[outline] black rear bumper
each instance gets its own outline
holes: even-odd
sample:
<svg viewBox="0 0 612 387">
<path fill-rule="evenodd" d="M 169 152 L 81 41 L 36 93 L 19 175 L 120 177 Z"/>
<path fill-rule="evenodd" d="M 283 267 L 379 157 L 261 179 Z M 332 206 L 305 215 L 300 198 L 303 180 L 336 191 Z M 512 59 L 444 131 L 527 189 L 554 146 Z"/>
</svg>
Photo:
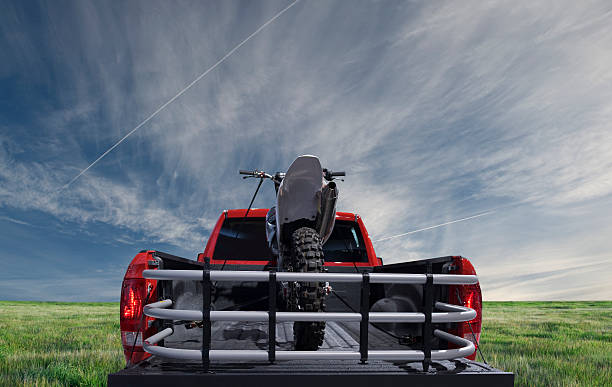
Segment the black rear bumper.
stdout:
<svg viewBox="0 0 612 387">
<path fill-rule="evenodd" d="M 360 364 L 353 361 L 296 361 L 280 362 L 276 364 L 256 363 L 211 364 L 211 370 L 207 373 L 202 371 L 201 362 L 169 362 L 154 358 L 108 376 L 108 385 L 112 387 L 121 386 L 145 386 L 149 387 L 174 385 L 187 386 L 275 386 L 298 387 L 324 387 L 355 386 L 372 387 L 420 385 L 429 386 L 513 386 L 514 374 L 502 371 L 481 363 L 464 359 L 448 361 L 433 362 L 429 372 L 423 372 L 422 362 L 403 363 L 399 362 L 371 361 L 366 364 Z"/>
</svg>

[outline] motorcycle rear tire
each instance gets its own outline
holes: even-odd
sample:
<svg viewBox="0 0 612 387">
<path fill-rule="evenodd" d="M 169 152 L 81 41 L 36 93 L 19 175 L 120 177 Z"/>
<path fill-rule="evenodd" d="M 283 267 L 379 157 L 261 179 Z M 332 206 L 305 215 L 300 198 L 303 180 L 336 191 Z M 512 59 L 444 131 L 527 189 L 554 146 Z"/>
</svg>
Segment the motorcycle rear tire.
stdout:
<svg viewBox="0 0 612 387">
<path fill-rule="evenodd" d="M 294 264 L 294 270 L 298 272 L 324 272 L 324 258 L 321 239 L 317 232 L 313 229 L 308 227 L 301 227 L 292 234 L 292 249 Z M 295 350 L 311 351 L 316 350 L 323 344 L 325 329 L 325 322 L 294 322 L 294 340 Z M 325 309 L 325 297 L 324 282 L 304 282 L 300 284 L 297 296 L 300 309 L 307 312 L 323 312 Z"/>
</svg>

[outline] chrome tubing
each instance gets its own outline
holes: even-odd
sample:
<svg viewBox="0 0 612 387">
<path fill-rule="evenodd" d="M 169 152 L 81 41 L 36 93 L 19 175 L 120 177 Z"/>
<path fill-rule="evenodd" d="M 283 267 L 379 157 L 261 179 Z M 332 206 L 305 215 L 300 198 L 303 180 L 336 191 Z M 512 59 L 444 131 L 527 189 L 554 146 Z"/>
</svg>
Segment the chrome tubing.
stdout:
<svg viewBox="0 0 612 387">
<path fill-rule="evenodd" d="M 326 312 L 276 312 L 276 318 L 278 322 L 302 321 L 306 322 L 320 321 L 360 322 L 362 316 L 358 313 Z M 196 310 L 166 309 L 172 305 L 172 300 L 165 300 L 144 306 L 144 314 L 150 317 L 171 320 L 185 320 L 202 321 L 202 311 Z M 438 323 L 461 322 L 473 320 L 476 316 L 476 311 L 469 308 L 437 302 L 435 306 L 439 309 L 449 311 L 441 313 L 432 313 L 432 323 Z M 270 313 L 263 311 L 210 311 L 210 321 L 233 321 L 256 322 L 268 322 Z M 369 312 L 369 321 L 373 323 L 423 323 L 425 319 L 425 314 L 417 312 Z"/>
<path fill-rule="evenodd" d="M 276 275 L 276 281 L 301 281 L 314 282 L 318 281 L 337 282 L 361 282 L 363 278 L 362 274 L 352 273 L 312 273 L 290 272 L 278 272 Z M 228 281 L 247 282 L 267 282 L 269 279 L 269 273 L 265 271 L 227 271 L 211 270 L 210 275 L 211 281 L 220 282 Z M 165 280 L 186 280 L 201 281 L 203 277 L 201 270 L 152 270 L 143 270 L 143 277 L 148 279 Z M 413 284 L 425 284 L 427 276 L 423 274 L 401 274 L 379 273 L 369 273 L 370 283 L 390 283 Z M 461 275 L 433 274 L 433 285 L 466 285 L 479 283 L 476 275 Z"/>
<path fill-rule="evenodd" d="M 162 347 L 155 344 L 174 333 L 173 328 L 167 328 L 144 340 L 143 346 L 146 352 L 162 357 L 189 360 L 201 360 L 203 352 L 199 350 L 192 350 Z M 202 311 L 171 309 L 174 304 L 172 300 L 166 299 L 143 306 L 144 315 L 161 319 L 203 321 Z M 276 360 L 360 360 L 364 356 L 361 352 L 351 351 L 275 351 Z M 275 317 L 277 322 L 290 321 L 331 321 L 360 322 L 362 317 L 361 313 L 309 312 L 276 312 Z M 365 275 L 353 273 L 296 273 L 280 272 L 275 275 L 277 281 L 295 281 L 362 282 Z M 431 360 L 449 360 L 474 354 L 475 346 L 471 341 L 440 330 L 434 330 L 432 335 L 460 346 L 461 348 L 431 351 Z M 435 308 L 441 311 L 431 314 L 431 323 L 465 322 L 477 317 L 475 309 L 436 301 Z M 206 352 L 212 361 L 269 361 L 269 351 L 257 350 L 211 350 Z M 211 281 L 270 282 L 271 274 L 264 271 L 213 271 L 209 272 Z M 210 311 L 210 321 L 236 321 L 269 322 L 270 312 L 265 311 Z M 416 312 L 369 312 L 368 317 L 371 323 L 425 323 L 425 314 Z M 184 280 L 203 281 L 204 270 L 145 270 L 142 275 L 146 278 L 160 280 Z M 417 274 L 369 273 L 369 283 L 378 283 L 427 284 L 427 275 Z M 418 350 L 400 350 L 382 351 L 367 351 L 367 358 L 374 360 L 388 360 L 421 361 L 425 360 L 425 352 Z M 466 285 L 479 283 L 476 275 L 460 275 L 432 274 L 432 284 L 445 285 Z"/>
<path fill-rule="evenodd" d="M 171 335 L 175 332 L 172 328 L 167 328 L 163 330 L 146 339 L 145 342 L 146 345 L 153 345 Z"/>
<path fill-rule="evenodd" d="M 143 346 L 146 352 L 162 357 L 183 360 L 201 360 L 202 350 L 192 350 L 163 347 L 152 345 L 173 334 L 172 328 L 168 328 L 146 339 Z M 356 351 L 323 351 L 276 351 L 276 360 L 360 360 L 360 353 Z M 434 335 L 442 339 L 463 346 L 457 349 L 441 350 L 432 350 L 431 355 L 431 360 L 449 360 L 470 355 L 475 351 L 475 346 L 471 341 L 461 338 L 440 330 L 434 330 Z M 261 350 L 210 350 L 210 361 L 268 361 L 268 351 Z M 375 360 L 389 360 L 420 361 L 424 360 L 424 352 L 419 350 L 373 350 L 368 352 L 368 359 Z"/>
<path fill-rule="evenodd" d="M 464 339 L 446 332 L 437 329 L 432 333 L 436 336 L 449 342 L 462 346 L 462 347 L 456 349 L 438 350 L 431 351 L 431 360 L 449 360 L 468 356 L 474 353 L 476 349 L 474 345 L 470 340 Z"/>
<path fill-rule="evenodd" d="M 473 309 L 466 307 L 444 303 L 442 302 L 435 302 L 435 308 L 446 312 L 448 313 L 432 313 L 432 323 L 441 323 L 460 322 L 471 321 L 477 317 L 477 312 Z"/>
</svg>

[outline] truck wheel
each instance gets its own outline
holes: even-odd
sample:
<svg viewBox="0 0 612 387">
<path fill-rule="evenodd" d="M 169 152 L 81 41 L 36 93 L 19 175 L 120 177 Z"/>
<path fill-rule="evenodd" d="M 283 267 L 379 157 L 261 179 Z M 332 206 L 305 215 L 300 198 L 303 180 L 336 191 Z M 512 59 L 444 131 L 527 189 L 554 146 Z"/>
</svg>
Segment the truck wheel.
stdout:
<svg viewBox="0 0 612 387">
<path fill-rule="evenodd" d="M 307 227 L 303 227 L 292 233 L 292 245 L 293 251 L 294 271 L 299 272 L 323 272 L 324 258 L 321 241 L 320 237 L 316 231 Z M 323 343 L 325 327 L 325 322 L 294 322 L 294 341 L 296 350 L 317 350 Z M 325 308 L 325 299 L 324 282 L 304 282 L 299 284 L 297 291 L 297 299 L 300 310 L 308 312 L 322 312 Z"/>
</svg>

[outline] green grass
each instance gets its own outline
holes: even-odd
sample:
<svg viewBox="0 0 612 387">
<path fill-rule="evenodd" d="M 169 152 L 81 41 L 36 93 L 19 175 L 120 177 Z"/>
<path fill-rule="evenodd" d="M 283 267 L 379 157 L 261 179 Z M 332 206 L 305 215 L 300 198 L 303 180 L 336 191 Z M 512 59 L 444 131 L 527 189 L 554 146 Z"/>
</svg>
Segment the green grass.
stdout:
<svg viewBox="0 0 612 387">
<path fill-rule="evenodd" d="M 51 385 L 94 386 L 105 385 L 107 374 L 121 369 L 124 365 L 123 351 L 120 341 L 119 308 L 117 303 L 70 303 L 40 302 L 13 302 L 1 301 L 0 306 L 0 386 L 33 385 L 44 386 Z"/>
<path fill-rule="evenodd" d="M 575 385 L 588 386 L 612 386 L 612 302 L 485 302 L 482 319 L 484 323 L 481 339 L 481 348 L 489 364 L 501 369 L 515 372 L 515 385 L 526 386 L 571 386 Z"/>
<path fill-rule="evenodd" d="M 498 368 L 515 372 L 517 385 L 572 385 L 595 386 L 612 385 L 612 302 L 486 302 L 484 308 L 484 323 L 481 345 L 488 363 Z M 58 385 L 91 386 L 104 385 L 108 373 L 115 372 L 125 365 L 119 336 L 118 303 L 49 303 L 0 301 L 0 385 Z"/>
</svg>

